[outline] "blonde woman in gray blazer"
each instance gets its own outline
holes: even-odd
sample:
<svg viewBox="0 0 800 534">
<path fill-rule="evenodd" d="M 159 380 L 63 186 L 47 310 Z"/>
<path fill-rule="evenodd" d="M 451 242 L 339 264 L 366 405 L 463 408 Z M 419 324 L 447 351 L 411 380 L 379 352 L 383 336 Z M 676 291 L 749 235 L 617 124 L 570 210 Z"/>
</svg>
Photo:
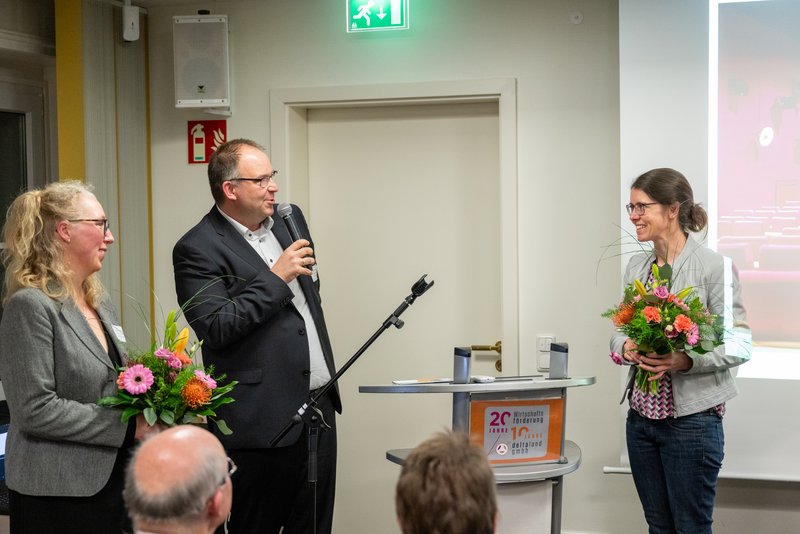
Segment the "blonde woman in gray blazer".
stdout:
<svg viewBox="0 0 800 534">
<path fill-rule="evenodd" d="M 11 418 L 6 450 L 6 480 L 10 491 L 11 533 L 103 533 L 122 532 L 128 524 L 121 495 L 128 452 L 137 437 L 142 437 L 149 429 L 142 419 L 121 424 L 119 412 L 96 406 L 98 398 L 116 393 L 117 365 L 123 360 L 124 335 L 115 311 L 106 299 L 96 273 L 100 269 L 108 247 L 114 242 L 104 210 L 90 190 L 79 182 L 62 182 L 19 195 L 9 208 L 4 231 L 3 261 L 6 269 L 3 317 L 0 323 L 0 376 L 8 401 Z"/>
</svg>

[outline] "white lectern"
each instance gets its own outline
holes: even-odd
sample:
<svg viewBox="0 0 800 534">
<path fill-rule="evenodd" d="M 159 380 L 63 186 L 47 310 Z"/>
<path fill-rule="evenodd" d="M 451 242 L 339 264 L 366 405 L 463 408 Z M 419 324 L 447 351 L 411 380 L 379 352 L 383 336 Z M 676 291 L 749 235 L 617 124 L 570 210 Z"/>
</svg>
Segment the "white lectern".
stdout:
<svg viewBox="0 0 800 534">
<path fill-rule="evenodd" d="M 596 381 L 594 377 L 551 379 L 543 377 L 503 377 L 492 383 L 432 383 L 359 386 L 360 393 L 447 393 L 453 395 L 453 429 L 468 432 L 472 441 L 484 447 L 492 465 L 498 486 L 498 501 L 501 517 L 501 532 L 505 534 L 526 533 L 560 533 L 563 476 L 576 470 L 580 466 L 581 450 L 574 442 L 564 440 L 567 388 L 591 385 Z M 387 459 L 401 465 L 411 449 L 396 449 L 387 452 Z"/>
</svg>

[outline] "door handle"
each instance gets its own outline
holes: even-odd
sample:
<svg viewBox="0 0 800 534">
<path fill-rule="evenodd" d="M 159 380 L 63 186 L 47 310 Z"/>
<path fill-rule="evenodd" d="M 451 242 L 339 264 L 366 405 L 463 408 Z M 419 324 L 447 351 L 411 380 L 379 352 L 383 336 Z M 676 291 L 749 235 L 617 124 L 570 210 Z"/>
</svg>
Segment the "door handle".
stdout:
<svg viewBox="0 0 800 534">
<path fill-rule="evenodd" d="M 471 345 L 471 350 L 476 351 L 494 351 L 498 353 L 498 354 L 502 354 L 502 341 L 498 341 L 493 345 Z"/>
<path fill-rule="evenodd" d="M 471 350 L 476 351 L 492 351 L 496 352 L 502 356 L 502 341 L 498 341 L 493 345 L 471 345 Z M 502 372 L 502 358 L 495 361 L 495 368 L 498 372 Z"/>
</svg>

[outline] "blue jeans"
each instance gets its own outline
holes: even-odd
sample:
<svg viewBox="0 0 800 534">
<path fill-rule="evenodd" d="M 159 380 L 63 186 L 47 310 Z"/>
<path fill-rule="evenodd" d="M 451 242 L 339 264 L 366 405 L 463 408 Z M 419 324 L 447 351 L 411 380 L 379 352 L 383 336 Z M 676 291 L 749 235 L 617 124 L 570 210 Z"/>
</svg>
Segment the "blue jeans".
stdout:
<svg viewBox="0 0 800 534">
<path fill-rule="evenodd" d="M 712 532 L 711 528 L 716 485 L 724 454 L 724 436 L 721 418 L 710 410 L 682 417 L 652 420 L 643 417 L 633 410 L 629 410 L 626 428 L 627 447 L 634 481 L 651 534 L 703 534 Z"/>
</svg>

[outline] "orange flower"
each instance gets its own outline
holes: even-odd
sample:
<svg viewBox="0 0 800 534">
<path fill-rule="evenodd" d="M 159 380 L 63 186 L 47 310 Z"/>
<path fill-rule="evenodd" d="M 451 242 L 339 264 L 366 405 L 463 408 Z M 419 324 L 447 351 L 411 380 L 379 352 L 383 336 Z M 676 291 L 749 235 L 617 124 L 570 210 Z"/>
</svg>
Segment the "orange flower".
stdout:
<svg viewBox="0 0 800 534">
<path fill-rule="evenodd" d="M 619 327 L 628 324 L 632 318 L 634 314 L 635 310 L 635 303 L 624 303 L 620 305 L 620 306 L 618 311 L 612 316 L 612 320 L 615 326 Z"/>
<path fill-rule="evenodd" d="M 125 374 L 125 371 L 121 371 L 116 382 L 118 386 L 119 390 L 124 389 L 125 385 L 124 386 L 123 378 Z"/>
<path fill-rule="evenodd" d="M 196 409 L 205 404 L 209 403 L 212 391 L 208 386 L 196 377 L 192 376 L 187 382 L 181 391 L 181 395 L 190 409 Z"/>
<path fill-rule="evenodd" d="M 690 331 L 695 325 L 686 315 L 680 314 L 675 318 L 674 322 L 674 326 L 677 331 L 686 333 Z"/>
<path fill-rule="evenodd" d="M 180 353 L 176 353 L 175 356 L 181 363 L 183 366 L 190 365 L 192 362 L 192 358 L 189 357 L 185 352 L 181 351 Z"/>
<path fill-rule="evenodd" d="M 661 317 L 658 308 L 651 306 L 646 306 L 643 311 L 645 317 L 648 323 L 649 322 L 657 323 L 661 321 Z"/>
</svg>

